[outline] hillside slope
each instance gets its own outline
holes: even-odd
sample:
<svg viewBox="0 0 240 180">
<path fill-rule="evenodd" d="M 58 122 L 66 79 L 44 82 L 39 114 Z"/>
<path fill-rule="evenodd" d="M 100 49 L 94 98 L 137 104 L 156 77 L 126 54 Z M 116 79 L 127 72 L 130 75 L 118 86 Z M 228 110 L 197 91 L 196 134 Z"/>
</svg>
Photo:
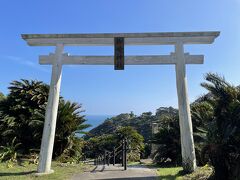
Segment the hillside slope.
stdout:
<svg viewBox="0 0 240 180">
<path fill-rule="evenodd" d="M 160 120 L 163 116 L 173 116 L 177 114 L 178 112 L 177 110 L 171 107 L 160 107 L 160 108 L 156 110 L 156 115 L 154 115 L 150 112 L 145 112 L 143 113 L 139 116 L 134 115 L 131 111 L 131 113 L 124 113 L 111 118 L 106 119 L 103 123 L 91 130 L 85 138 L 95 137 L 96 136 L 100 136 L 104 134 L 111 134 L 115 132 L 119 127 L 126 126 L 130 126 L 137 130 L 144 138 L 146 142 L 150 140 L 152 136 L 152 130 L 151 126 L 152 122 L 156 122 Z"/>
</svg>

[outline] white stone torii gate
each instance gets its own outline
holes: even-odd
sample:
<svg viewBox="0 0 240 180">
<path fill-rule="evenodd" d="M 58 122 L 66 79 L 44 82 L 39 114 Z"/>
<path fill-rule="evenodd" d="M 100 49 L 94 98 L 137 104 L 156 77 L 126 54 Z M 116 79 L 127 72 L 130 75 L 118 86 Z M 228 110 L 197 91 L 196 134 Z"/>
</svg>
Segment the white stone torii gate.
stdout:
<svg viewBox="0 0 240 180">
<path fill-rule="evenodd" d="M 28 45 L 33 46 L 57 46 L 54 54 L 39 56 L 39 62 L 44 65 L 48 64 L 52 65 L 52 74 L 48 102 L 46 110 L 44 127 L 42 139 L 39 164 L 38 169 L 38 173 L 52 173 L 51 164 L 54 141 L 57 115 L 59 100 L 59 96 L 62 72 L 62 65 L 72 64 L 87 65 L 114 65 L 114 56 L 69 56 L 68 54 L 64 54 L 64 46 L 114 46 L 114 37 L 123 37 L 124 39 L 125 45 L 172 45 L 175 47 L 175 51 L 169 55 L 149 56 L 125 56 L 125 65 L 149 65 L 172 64 L 176 66 L 176 78 L 178 99 L 180 124 L 181 142 L 182 161 L 184 170 L 191 172 L 195 170 L 196 166 L 196 161 L 193 136 L 192 125 L 190 110 L 190 106 L 188 98 L 186 72 L 186 64 L 203 64 L 204 55 L 189 55 L 188 53 L 184 53 L 184 44 L 210 44 L 214 42 L 215 38 L 219 36 L 220 32 L 172 32 L 168 33 L 127 33 L 105 34 L 23 34 L 22 38 L 27 41 Z"/>
</svg>

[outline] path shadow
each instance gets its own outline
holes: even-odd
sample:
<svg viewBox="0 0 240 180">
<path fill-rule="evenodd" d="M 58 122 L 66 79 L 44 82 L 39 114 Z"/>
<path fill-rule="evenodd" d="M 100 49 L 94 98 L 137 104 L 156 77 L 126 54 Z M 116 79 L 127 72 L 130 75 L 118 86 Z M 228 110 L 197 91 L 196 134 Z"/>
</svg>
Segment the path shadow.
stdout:
<svg viewBox="0 0 240 180">
<path fill-rule="evenodd" d="M 142 168 L 152 169 L 156 169 L 158 168 L 153 166 L 139 165 L 129 165 L 128 168 L 131 169 L 132 168 L 136 168 L 137 170 L 137 168 L 141 169 Z"/>
<path fill-rule="evenodd" d="M 108 171 L 112 172 L 111 171 L 113 172 L 116 171 L 121 172 L 122 171 L 126 171 L 123 169 L 104 169 L 104 172 Z"/>
<path fill-rule="evenodd" d="M 108 171 L 125 171 L 122 169 L 109 169 L 105 168 L 108 167 L 104 165 L 104 167 L 103 165 L 101 170 L 97 170 L 96 172 L 97 166 L 91 171 L 89 171 L 93 173 L 97 172 L 101 172 L 105 171 L 103 172 Z"/>
<path fill-rule="evenodd" d="M 180 176 L 177 175 L 168 175 L 164 176 L 161 176 L 160 175 L 159 180 L 174 180 L 178 177 Z"/>
<path fill-rule="evenodd" d="M 103 172 L 105 168 L 103 165 L 102 168 L 99 170 L 97 170 L 98 166 L 96 166 L 91 170 L 86 170 L 83 172 L 88 172 L 92 173 Z"/>
<path fill-rule="evenodd" d="M 117 178 L 110 178 L 98 179 L 101 180 L 105 180 L 109 179 L 114 180 L 156 180 L 159 178 L 155 176 L 150 176 L 148 177 L 131 177 Z"/>
<path fill-rule="evenodd" d="M 10 173 L 12 172 L 3 173 L 5 172 L 0 172 L 0 177 L 3 176 L 19 176 L 31 174 L 36 173 L 36 171 L 28 171 L 26 172 L 16 172 Z"/>
<path fill-rule="evenodd" d="M 91 173 L 96 171 L 97 167 L 96 165 L 93 170 L 92 168 L 91 172 L 90 170 Z M 87 172 L 86 170 L 85 172 Z"/>
<path fill-rule="evenodd" d="M 105 170 L 105 166 L 102 166 L 102 169 L 98 172 L 103 172 Z"/>
</svg>

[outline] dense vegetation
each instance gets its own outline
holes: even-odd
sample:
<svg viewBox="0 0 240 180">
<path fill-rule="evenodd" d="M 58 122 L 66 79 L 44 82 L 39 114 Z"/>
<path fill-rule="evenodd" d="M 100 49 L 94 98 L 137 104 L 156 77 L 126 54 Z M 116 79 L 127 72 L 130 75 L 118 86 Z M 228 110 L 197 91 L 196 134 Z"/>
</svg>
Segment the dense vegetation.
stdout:
<svg viewBox="0 0 240 180">
<path fill-rule="evenodd" d="M 200 166 L 210 163 L 214 167 L 216 179 L 240 179 L 240 123 L 240 88 L 229 84 L 223 77 L 210 73 L 205 76 L 206 81 L 200 85 L 209 91 L 207 94 L 202 96 L 191 104 L 191 110 L 197 163 Z M 168 165 L 172 166 L 181 165 L 181 151 L 180 134 L 178 114 L 178 109 L 162 107 L 157 110 L 155 116 L 150 112 L 146 112 L 139 116 L 137 116 L 132 113 L 121 114 L 115 117 L 108 119 L 102 124 L 90 131 L 86 139 L 96 137 L 100 135 L 102 139 L 109 134 L 114 133 L 119 127 L 130 126 L 137 130 L 144 138 L 145 147 L 149 147 L 152 142 L 158 144 L 158 150 L 153 155 L 155 162 L 164 166 Z M 159 132 L 152 138 L 151 126 L 152 122 L 157 122 L 159 126 Z M 149 155 L 148 150 L 145 154 Z"/>
<path fill-rule="evenodd" d="M 202 86 L 208 90 L 210 94 L 210 96 L 205 97 L 204 102 L 208 103 L 211 108 L 208 109 L 209 119 L 208 127 L 207 140 L 203 149 L 203 154 L 208 156 L 215 170 L 216 174 L 216 179 L 240 179 L 240 88 L 232 85 L 226 82 L 224 78 L 218 76 L 213 74 L 208 74 L 206 77 L 207 83 L 202 83 Z"/>
<path fill-rule="evenodd" d="M 49 88 L 47 85 L 39 81 L 34 81 L 23 80 L 19 81 L 13 81 L 9 88 L 10 93 L 5 97 L 1 98 L 0 103 L 0 160 L 12 160 L 22 156 L 35 154 L 36 155 L 38 154 L 40 147 L 43 128 L 44 117 Z M 77 138 L 75 135 L 76 132 L 80 132 L 90 125 L 84 124 L 86 120 L 84 118 L 81 114 L 82 110 L 81 105 L 67 101 L 66 101 L 61 97 L 58 111 L 56 133 L 53 156 L 63 159 L 66 157 L 73 157 L 77 160 L 82 156 L 82 140 Z"/>
<path fill-rule="evenodd" d="M 169 115 L 170 117 L 175 116 L 177 115 L 178 111 L 175 109 L 171 107 L 167 108 L 168 107 L 162 107 L 156 110 L 156 115 L 153 115 L 152 112 L 146 112 L 142 113 L 140 116 L 135 115 L 133 112 L 129 113 L 124 113 L 111 118 L 106 119 L 102 124 L 91 130 L 89 132 L 86 137 L 86 138 L 93 137 L 105 134 L 113 133 L 115 131 L 120 127 L 130 126 L 134 128 L 136 130 L 144 137 L 144 141 L 147 142 L 152 139 L 152 122 L 160 121 L 163 116 Z"/>
<path fill-rule="evenodd" d="M 224 78 L 214 74 L 207 74 L 206 77 L 207 82 L 200 84 L 209 91 L 208 94 L 204 95 L 193 103 L 191 105 L 195 147 L 197 157 L 198 165 L 209 163 L 214 167 L 215 173 L 215 179 L 223 180 L 230 179 L 234 180 L 240 178 L 240 118 L 240 88 L 227 83 Z M 160 129 L 154 140 L 160 145 L 155 157 L 157 162 L 161 164 L 165 164 L 171 162 L 175 165 L 180 163 L 180 156 L 179 129 L 177 117 L 165 117 L 160 123 Z"/>
<path fill-rule="evenodd" d="M 91 137 L 93 137 L 106 134 L 110 134 L 114 132 L 120 127 L 129 126 L 134 127 L 137 131 L 143 135 L 145 140 L 151 138 L 151 123 L 152 117 L 153 119 L 152 113 L 144 113 L 140 116 L 139 117 L 133 114 L 133 112 L 129 113 L 127 113 L 121 114 L 115 117 L 109 118 L 108 119 L 104 121 L 104 123 L 98 126 L 90 131 L 89 132 L 86 138 Z"/>
<path fill-rule="evenodd" d="M 3 98 L 4 100 L 4 94 L 0 92 L 0 102 Z"/>
<path fill-rule="evenodd" d="M 123 114 L 107 119 L 104 123 L 93 129 L 82 139 L 75 136 L 76 133 L 82 133 L 89 125 L 85 124 L 86 119 L 81 115 L 82 109 L 80 104 L 67 101 L 61 96 L 58 111 L 56 135 L 54 149 L 54 158 L 64 162 L 74 161 L 78 163 L 84 152 L 87 157 L 93 158 L 107 150 L 111 151 L 115 147 L 120 145 L 123 138 L 127 138 L 129 151 L 127 160 L 134 161 L 138 160 L 142 157 L 150 157 L 151 142 L 158 145 L 157 151 L 151 155 L 155 162 L 163 166 L 177 166 L 181 165 L 181 148 L 178 110 L 171 107 L 162 107 L 156 110 L 156 115 L 149 112 L 145 112 L 138 116 L 132 112 Z M 231 180 L 240 179 L 240 88 L 230 84 L 222 77 L 215 74 L 207 74 L 205 78 L 206 82 L 200 84 L 209 92 L 202 96 L 191 104 L 191 110 L 196 154 L 198 167 L 210 163 L 214 168 L 214 178 L 217 179 Z M 9 88 L 10 93 L 6 96 L 0 93 L 0 161 L 13 161 L 22 156 L 37 156 L 40 147 L 43 124 L 48 92 L 49 88 L 46 84 L 36 81 L 21 80 L 12 82 Z M 153 122 L 158 124 L 159 128 L 159 132 L 153 136 L 151 126 Z"/>
<path fill-rule="evenodd" d="M 105 150 L 111 151 L 115 148 L 116 148 L 120 147 L 123 139 L 127 139 L 127 145 L 129 150 L 128 153 L 128 157 L 127 157 L 129 161 L 136 161 L 140 160 L 140 156 L 144 149 L 144 142 L 143 144 L 144 139 L 142 135 L 141 135 L 133 128 L 129 126 L 124 126 L 126 127 L 120 127 L 115 131 L 111 133 L 93 137 L 88 139 L 87 142 L 87 146 L 85 146 L 84 152 L 88 157 L 92 157 L 93 158 L 97 156 L 95 155 L 103 154 Z"/>
</svg>

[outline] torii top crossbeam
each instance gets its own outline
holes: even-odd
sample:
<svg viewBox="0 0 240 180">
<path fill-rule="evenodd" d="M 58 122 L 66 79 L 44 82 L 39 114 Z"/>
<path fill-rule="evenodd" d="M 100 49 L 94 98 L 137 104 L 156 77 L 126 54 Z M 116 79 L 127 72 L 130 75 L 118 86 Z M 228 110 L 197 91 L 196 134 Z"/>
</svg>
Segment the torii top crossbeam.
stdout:
<svg viewBox="0 0 240 180">
<path fill-rule="evenodd" d="M 177 32 L 155 33 L 115 33 L 93 34 L 23 34 L 22 37 L 31 46 L 56 46 L 60 44 L 67 46 L 113 46 L 115 37 L 124 37 L 124 45 L 174 45 L 180 42 L 182 44 L 209 44 L 213 43 L 214 39 L 219 35 L 219 32 Z M 145 56 L 125 56 L 125 65 L 146 65 L 169 64 L 176 64 L 176 57 L 174 53 L 169 54 L 171 55 Z M 64 54 L 62 60 L 62 64 L 70 64 L 93 65 L 113 65 L 114 61 L 114 56 L 69 56 L 68 54 Z M 203 64 L 203 55 L 189 55 L 187 52 L 185 55 L 185 64 Z M 39 59 L 40 64 L 53 64 L 54 54 L 48 55 L 41 55 Z"/>
<path fill-rule="evenodd" d="M 114 37 L 124 37 L 125 41 L 125 45 L 156 45 L 171 44 L 175 44 L 180 41 L 184 44 L 209 44 L 213 43 L 214 39 L 219 35 L 219 32 L 213 31 L 215 32 L 176 32 L 154 33 L 114 33 L 92 34 L 22 34 L 22 38 L 27 41 L 30 46 L 56 46 L 56 44 L 63 44 L 66 46 L 86 46 L 90 45 L 99 46 L 108 46 L 114 44 Z"/>
</svg>

